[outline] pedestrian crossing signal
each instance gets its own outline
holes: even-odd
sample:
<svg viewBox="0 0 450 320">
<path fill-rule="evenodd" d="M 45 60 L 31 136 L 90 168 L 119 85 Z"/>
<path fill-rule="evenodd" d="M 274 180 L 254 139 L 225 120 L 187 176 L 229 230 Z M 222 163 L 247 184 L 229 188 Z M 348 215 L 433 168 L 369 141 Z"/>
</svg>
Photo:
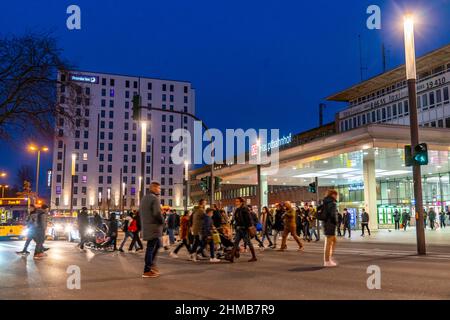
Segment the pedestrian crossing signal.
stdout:
<svg viewBox="0 0 450 320">
<path fill-rule="evenodd" d="M 316 186 L 315 182 L 311 183 L 310 182 L 308 189 L 309 192 L 312 193 L 316 193 Z"/>
<path fill-rule="evenodd" d="M 414 151 L 414 157 L 413 157 L 415 164 L 420 165 L 427 165 L 429 161 L 428 160 L 428 150 L 427 145 L 426 143 L 422 143 L 415 146 Z"/>
</svg>

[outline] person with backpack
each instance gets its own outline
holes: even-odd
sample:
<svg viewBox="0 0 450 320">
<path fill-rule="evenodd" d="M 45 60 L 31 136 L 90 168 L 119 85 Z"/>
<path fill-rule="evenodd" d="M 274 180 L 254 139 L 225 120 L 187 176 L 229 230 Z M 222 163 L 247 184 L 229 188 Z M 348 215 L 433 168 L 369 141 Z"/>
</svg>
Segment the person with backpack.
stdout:
<svg viewBox="0 0 450 320">
<path fill-rule="evenodd" d="M 338 210 L 337 215 L 337 227 L 338 237 L 341 237 L 342 236 L 341 227 L 343 223 L 343 216 Z"/>
<path fill-rule="evenodd" d="M 269 234 L 269 230 L 272 226 L 271 215 L 267 206 L 263 206 L 261 215 L 260 219 L 260 221 L 262 228 L 262 232 L 261 230 L 262 236 L 261 241 L 263 245 L 266 237 L 269 242 L 269 247 L 272 247 L 273 245 L 272 241 Z"/>
<path fill-rule="evenodd" d="M 317 211 L 313 208 L 311 208 L 311 211 L 309 216 L 309 220 L 310 230 L 309 229 L 310 237 L 310 241 L 312 241 L 312 236 L 314 235 L 316 240 L 315 240 L 316 242 L 320 240 L 320 238 L 317 232 Z"/>
<path fill-rule="evenodd" d="M 129 211 L 123 221 L 122 226 L 122 230 L 124 233 L 124 238 L 121 243 L 119 248 L 119 252 L 124 252 L 123 248 L 126 243 L 126 242 L 128 239 L 129 238 L 133 239 L 133 233 L 129 230 L 129 226 L 133 220 L 132 215 L 133 217 L 133 213 L 130 211 Z M 136 247 L 137 249 L 137 245 L 136 243 Z"/>
<path fill-rule="evenodd" d="M 274 217 L 273 232 L 274 230 L 273 239 L 273 244 L 272 249 L 276 249 L 277 240 L 279 236 L 279 234 L 283 232 L 284 228 L 284 224 L 283 220 L 284 210 L 282 204 L 277 204 L 277 206 Z"/>
<path fill-rule="evenodd" d="M 176 219 L 176 213 L 173 212 L 175 211 L 169 210 L 168 209 L 167 218 L 167 233 L 169 236 L 170 245 L 172 245 L 175 243 L 175 239 Z"/>
<path fill-rule="evenodd" d="M 36 209 L 35 207 L 32 203 L 30 206 L 30 212 L 26 219 L 27 237 L 27 238 L 24 245 L 23 250 L 15 252 L 19 255 L 29 255 L 30 253 L 28 250 L 29 245 L 33 239 L 35 235 L 36 221 Z"/>
<path fill-rule="evenodd" d="M 256 233 L 255 226 L 253 225 L 251 216 L 247 206 L 245 204 L 245 200 L 241 197 L 235 199 L 236 209 L 234 215 L 234 220 L 236 231 L 235 239 L 233 248 L 230 255 L 230 262 L 233 263 L 235 256 L 239 249 L 240 242 L 243 240 L 249 248 L 253 257 L 247 262 L 253 262 L 257 261 L 255 250 L 251 241 L 251 233 Z"/>
<path fill-rule="evenodd" d="M 79 231 L 80 241 L 78 248 L 83 251 L 84 250 L 84 246 L 87 241 L 87 234 L 86 236 L 87 229 L 89 225 L 89 219 L 88 212 L 86 207 L 83 207 L 77 217 L 77 222 Z"/>
<path fill-rule="evenodd" d="M 350 213 L 349 213 L 347 208 L 344 208 L 343 216 L 342 220 L 343 224 L 343 235 L 345 238 L 346 232 L 348 229 L 348 238 L 351 238 L 351 218 Z"/>
<path fill-rule="evenodd" d="M 294 238 L 298 245 L 298 251 L 304 251 L 304 248 L 302 243 L 296 232 L 296 211 L 292 206 L 291 202 L 287 200 L 284 204 L 286 211 L 284 215 L 283 214 L 284 224 L 284 228 L 282 236 L 282 242 L 281 247 L 278 251 L 283 251 L 287 249 L 287 243 L 286 245 L 288 235 L 290 234 Z"/>
<path fill-rule="evenodd" d="M 101 246 L 103 246 L 105 250 L 109 245 L 113 245 L 113 251 L 117 251 L 117 242 L 118 228 L 118 224 L 115 212 L 111 213 L 110 218 L 108 221 L 108 225 L 107 236 L 109 239 Z"/>
<path fill-rule="evenodd" d="M 366 228 L 370 237 L 371 233 L 369 227 L 369 215 L 363 207 L 362 211 L 361 220 L 362 233 L 361 236 L 363 237 L 365 236 L 364 231 Z"/>
<path fill-rule="evenodd" d="M 406 231 L 408 225 L 410 221 L 410 216 L 407 210 L 404 210 L 402 216 L 402 223 L 404 231 Z"/>
<path fill-rule="evenodd" d="M 185 246 L 189 254 L 191 252 L 191 248 L 189 244 L 189 240 L 188 236 L 189 232 L 189 219 L 190 221 L 189 211 L 185 211 L 183 215 L 180 220 L 180 225 L 179 234 L 180 242 L 176 248 L 168 255 L 173 258 L 178 258 L 178 253 L 180 249 L 184 246 Z"/>
<path fill-rule="evenodd" d="M 335 249 L 336 239 L 337 212 L 337 207 L 336 203 L 338 194 L 336 190 L 331 189 L 327 191 L 326 197 L 323 200 L 323 204 L 318 212 L 318 216 L 319 220 L 323 221 L 324 234 L 326 236 L 324 248 L 324 267 L 334 267 L 338 265 L 333 259 L 333 253 Z"/>
<path fill-rule="evenodd" d="M 210 208 L 207 208 L 203 218 L 201 236 L 206 248 L 206 244 L 210 245 L 209 246 L 210 252 L 210 257 L 209 262 L 214 263 L 220 262 L 220 259 L 216 258 L 215 255 L 215 246 L 213 238 L 213 233 L 215 230 L 215 226 L 214 228 L 212 217 L 213 217 L 214 209 Z"/>
<path fill-rule="evenodd" d="M 260 239 L 257 232 L 262 231 L 262 227 L 259 221 L 258 217 L 256 213 L 251 206 L 248 206 L 248 207 L 252 221 L 253 226 L 255 226 L 257 231 L 255 235 L 254 234 L 254 238 L 258 243 L 260 249 L 264 249 L 264 247 L 263 243 Z M 244 242 L 244 247 L 246 247 L 245 243 Z M 260 230 L 257 229 L 259 228 Z"/>
<path fill-rule="evenodd" d="M 36 244 L 34 255 L 34 259 L 40 259 L 44 257 L 44 245 L 47 226 L 48 218 L 48 209 L 49 207 L 45 204 L 43 204 L 40 209 L 36 209 L 36 226 L 34 234 L 34 240 Z"/>
<path fill-rule="evenodd" d="M 129 247 L 129 252 L 131 252 L 134 246 L 136 252 L 143 250 L 143 245 L 141 241 L 139 236 L 141 229 L 141 220 L 139 216 L 139 211 L 135 211 L 133 218 L 128 228 L 128 232 L 129 231 L 132 233 L 133 237 L 132 241 Z"/>
<path fill-rule="evenodd" d="M 396 209 L 393 215 L 393 217 L 395 225 L 395 230 L 400 230 L 400 220 L 401 216 L 398 210 Z"/>
</svg>

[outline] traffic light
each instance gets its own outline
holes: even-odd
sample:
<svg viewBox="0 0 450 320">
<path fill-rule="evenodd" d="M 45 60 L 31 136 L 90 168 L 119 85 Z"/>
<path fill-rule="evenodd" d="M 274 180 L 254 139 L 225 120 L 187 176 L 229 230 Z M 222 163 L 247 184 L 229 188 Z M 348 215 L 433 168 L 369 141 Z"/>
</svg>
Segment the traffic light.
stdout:
<svg viewBox="0 0 450 320">
<path fill-rule="evenodd" d="M 316 193 L 316 186 L 315 182 L 311 183 L 310 183 L 308 188 L 308 192 L 312 193 Z"/>
<path fill-rule="evenodd" d="M 214 186 L 215 190 L 218 190 L 220 187 L 222 182 L 222 178 L 218 177 L 215 177 L 215 182 Z"/>
<path fill-rule="evenodd" d="M 428 150 L 427 145 L 426 143 L 422 143 L 415 146 L 414 151 L 414 155 L 413 159 L 415 164 L 420 165 L 427 165 L 428 163 Z"/>
<path fill-rule="evenodd" d="M 140 119 L 140 115 L 141 99 L 140 95 L 135 95 L 133 96 L 132 105 L 133 103 L 132 110 L 132 119 L 135 121 L 139 121 Z"/>
<path fill-rule="evenodd" d="M 414 161 L 413 162 L 412 150 L 411 145 L 405 145 L 404 149 L 405 159 L 405 166 L 408 167 L 412 166 Z"/>
<path fill-rule="evenodd" d="M 210 180 L 211 182 L 210 176 L 205 177 L 201 178 L 200 186 L 203 192 L 208 193 L 210 189 Z"/>
</svg>

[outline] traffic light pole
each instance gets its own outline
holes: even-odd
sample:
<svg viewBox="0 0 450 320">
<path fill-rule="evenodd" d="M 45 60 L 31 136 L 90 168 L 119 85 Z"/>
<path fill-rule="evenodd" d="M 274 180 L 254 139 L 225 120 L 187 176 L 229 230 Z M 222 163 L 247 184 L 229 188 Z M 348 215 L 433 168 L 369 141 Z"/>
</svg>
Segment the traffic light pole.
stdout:
<svg viewBox="0 0 450 320">
<path fill-rule="evenodd" d="M 425 239 L 423 206 L 422 181 L 421 168 L 419 164 L 413 161 L 413 181 L 414 191 L 415 207 L 417 247 L 417 251 L 419 255 L 426 255 L 426 250 Z M 419 144 L 419 131 L 416 98 L 416 79 L 407 79 L 409 97 L 410 119 L 411 146 L 413 148 Z"/>
<path fill-rule="evenodd" d="M 167 113 L 178 114 L 186 116 L 188 116 L 193 119 L 201 122 L 203 127 L 208 134 L 210 141 L 212 145 L 211 163 L 210 172 L 211 182 L 210 190 L 209 198 L 210 196 L 209 202 L 211 206 L 212 207 L 214 203 L 214 191 L 215 193 L 214 186 L 214 157 L 215 153 L 213 141 L 212 137 L 209 133 L 209 128 L 205 125 L 204 121 L 203 121 L 191 113 L 174 110 L 170 110 L 159 108 L 144 106 L 141 105 L 139 108 L 142 109 L 146 109 L 152 111 L 157 111 Z"/>
<path fill-rule="evenodd" d="M 316 227 L 317 231 L 318 239 L 320 239 L 320 222 L 318 218 L 317 217 L 317 209 L 319 206 L 320 197 L 319 190 L 318 177 L 315 177 L 316 195 Z M 312 240 L 312 236 L 311 234 L 311 238 Z"/>
</svg>

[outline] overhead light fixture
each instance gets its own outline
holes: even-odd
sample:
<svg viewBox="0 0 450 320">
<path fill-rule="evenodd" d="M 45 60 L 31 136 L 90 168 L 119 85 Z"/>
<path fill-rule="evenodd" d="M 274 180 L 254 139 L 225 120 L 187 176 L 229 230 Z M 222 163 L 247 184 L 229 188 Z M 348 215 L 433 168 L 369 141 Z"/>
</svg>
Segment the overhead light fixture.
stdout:
<svg viewBox="0 0 450 320">
<path fill-rule="evenodd" d="M 358 171 L 357 169 L 353 168 L 334 168 L 336 169 L 332 169 L 321 171 L 320 172 L 320 173 L 331 174 L 340 174 L 345 173 Z"/>
<path fill-rule="evenodd" d="M 292 176 L 295 178 L 309 178 L 322 177 L 327 175 L 329 175 L 325 173 L 321 173 L 317 172 L 318 173 L 309 173 Z"/>
</svg>

